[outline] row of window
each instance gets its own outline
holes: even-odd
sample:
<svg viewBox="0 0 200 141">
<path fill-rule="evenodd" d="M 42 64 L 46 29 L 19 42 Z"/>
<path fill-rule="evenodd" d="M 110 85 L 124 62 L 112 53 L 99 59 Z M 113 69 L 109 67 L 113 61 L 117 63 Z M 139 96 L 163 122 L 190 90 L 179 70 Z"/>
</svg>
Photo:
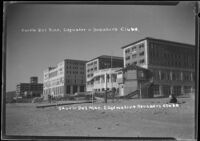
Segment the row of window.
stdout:
<svg viewBox="0 0 200 141">
<path fill-rule="evenodd" d="M 87 72 L 94 71 L 98 70 L 97 69 L 97 67 L 89 69 L 88 68 Z"/>
<path fill-rule="evenodd" d="M 61 77 L 59 78 L 58 78 L 54 80 L 45 82 L 44 85 L 44 87 L 49 87 L 62 84 L 64 83 L 64 79 L 65 78 Z"/>
<path fill-rule="evenodd" d="M 62 86 L 58 87 L 56 87 L 47 89 L 43 91 L 44 94 L 48 94 L 53 95 L 63 94 L 64 92 L 64 87 Z"/>
<path fill-rule="evenodd" d="M 77 65 L 81 66 L 85 66 L 85 63 L 81 62 L 69 61 L 67 61 L 66 64 L 73 65 L 77 66 Z"/>
<path fill-rule="evenodd" d="M 107 82 L 116 82 L 117 79 L 117 74 L 111 74 L 111 75 L 107 75 Z M 101 81 L 101 83 L 105 83 L 105 76 L 104 75 L 97 77 L 94 79 L 94 83 L 100 83 L 100 81 Z M 100 80 L 101 79 L 101 80 Z"/>
<path fill-rule="evenodd" d="M 79 84 L 82 83 L 83 84 L 84 83 L 84 79 L 66 79 L 66 83 L 70 84 L 68 83 L 73 84 L 71 83 L 75 84 Z"/>
<path fill-rule="evenodd" d="M 131 52 L 135 52 L 137 48 L 137 46 L 133 46 L 132 48 L 129 48 L 125 50 L 125 52 L 126 54 Z M 139 49 L 140 49 L 144 48 L 144 44 L 143 43 L 138 45 Z"/>
<path fill-rule="evenodd" d="M 127 63 L 126 66 L 128 66 L 132 64 L 137 65 L 137 64 L 141 65 L 145 63 L 145 59 L 140 59 L 142 60 L 137 61 L 139 62 L 135 61 L 131 63 Z"/>
<path fill-rule="evenodd" d="M 154 85 L 153 89 L 153 93 L 156 95 L 161 95 L 161 91 L 164 95 L 168 95 L 172 93 L 177 94 L 185 94 L 193 92 L 192 86 L 186 86 L 180 87 L 182 86 L 176 86 L 162 85 L 162 87 L 161 87 L 158 85 Z"/>
<path fill-rule="evenodd" d="M 170 71 L 158 71 L 154 70 L 154 78 L 157 80 L 168 80 L 183 81 L 193 81 L 194 79 L 194 73 L 186 72 L 171 72 L 170 74 Z"/>
<path fill-rule="evenodd" d="M 167 66 L 180 67 L 184 68 L 186 67 L 190 68 L 194 68 L 194 61 L 185 61 L 185 59 L 179 60 L 174 60 L 170 58 L 171 59 L 168 59 L 164 58 L 166 59 L 161 59 L 160 57 L 160 59 L 156 57 L 152 58 L 148 61 L 152 64 L 157 65 Z"/>
<path fill-rule="evenodd" d="M 135 53 L 133 54 L 132 55 L 132 59 L 135 59 L 137 56 L 137 54 Z M 144 51 L 143 51 L 139 53 L 139 56 L 144 56 Z M 131 58 L 131 56 L 126 56 L 126 60 L 130 60 Z"/>
<path fill-rule="evenodd" d="M 175 47 L 171 46 L 169 47 L 165 45 L 153 43 L 151 43 L 150 46 L 150 63 L 152 63 L 158 65 L 165 65 L 177 67 L 194 67 L 194 52 L 192 53 L 191 49 L 182 48 L 174 46 Z"/>
<path fill-rule="evenodd" d="M 77 73 L 81 74 L 85 74 L 84 73 L 83 71 L 77 72 L 79 71 L 66 71 L 66 74 L 79 74 Z"/>
<path fill-rule="evenodd" d="M 76 66 L 66 66 L 66 69 L 77 69 L 75 70 L 79 69 L 82 70 L 86 67 L 82 67 L 78 66 L 80 67 Z"/>
<path fill-rule="evenodd" d="M 57 71 L 56 71 L 49 73 L 49 78 L 51 78 L 57 76 L 58 72 L 57 74 Z"/>
<path fill-rule="evenodd" d="M 17 90 L 19 91 L 39 91 L 43 89 L 43 87 L 21 87 L 21 88 Z"/>
<path fill-rule="evenodd" d="M 90 78 L 88 77 L 93 77 L 93 76 L 92 72 L 91 74 L 88 74 L 87 77 Z"/>
<path fill-rule="evenodd" d="M 93 61 L 95 62 L 92 62 L 86 65 L 89 67 L 90 66 L 98 64 L 97 63 L 97 61 Z"/>
</svg>

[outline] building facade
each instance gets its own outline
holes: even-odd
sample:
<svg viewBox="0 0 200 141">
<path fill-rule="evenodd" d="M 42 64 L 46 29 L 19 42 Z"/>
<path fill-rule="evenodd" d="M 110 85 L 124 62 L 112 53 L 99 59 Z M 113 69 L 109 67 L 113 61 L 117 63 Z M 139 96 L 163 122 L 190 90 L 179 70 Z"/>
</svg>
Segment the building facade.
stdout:
<svg viewBox="0 0 200 141">
<path fill-rule="evenodd" d="M 30 77 L 30 83 L 34 84 L 32 83 L 38 83 L 38 77 L 34 76 L 32 77 Z"/>
<path fill-rule="evenodd" d="M 36 76 L 30 78 L 30 83 L 23 83 L 17 84 L 16 89 L 16 94 L 17 96 L 28 97 L 40 97 L 42 95 L 43 91 L 43 85 L 42 83 L 38 83 L 38 77 L 34 77 Z"/>
<path fill-rule="evenodd" d="M 90 80 L 93 79 L 94 73 L 100 70 L 111 68 L 114 68 L 123 67 L 123 57 L 111 56 L 104 55 L 100 56 L 91 60 L 86 63 L 86 90 L 89 91 L 93 91 L 93 81 Z"/>
<path fill-rule="evenodd" d="M 44 88 L 43 93 L 46 100 L 48 97 L 48 95 L 50 95 L 54 97 L 62 97 L 66 95 L 70 95 L 75 93 L 78 92 L 84 92 L 85 90 L 85 85 L 86 81 L 85 74 L 85 65 L 86 61 L 79 60 L 65 59 L 65 60 L 59 63 L 58 63 L 56 67 L 50 67 L 46 70 L 43 72 L 44 76 L 43 81 L 44 79 Z"/>
<path fill-rule="evenodd" d="M 155 85 L 154 88 L 154 94 L 160 96 L 167 96 L 171 93 L 179 94 L 190 93 L 194 92 L 195 82 L 195 45 L 186 44 L 175 42 L 165 40 L 150 38 L 148 37 L 143 39 L 122 47 L 123 51 L 124 61 L 124 67 L 133 64 L 137 65 L 150 70 L 153 72 L 153 80 Z"/>
<path fill-rule="evenodd" d="M 92 85 L 90 85 L 91 89 L 95 92 L 103 92 L 107 89 L 108 91 L 112 90 L 113 86 L 114 87 L 117 89 L 119 87 L 117 81 L 117 71 L 121 69 L 122 68 L 110 68 L 106 69 L 102 69 L 94 72 L 93 74 L 93 78 L 90 80 Z"/>
<path fill-rule="evenodd" d="M 119 91 L 118 95 L 121 96 L 127 96 L 130 98 L 134 96 L 136 96 L 142 98 L 149 98 L 153 97 L 152 86 L 153 86 L 152 79 L 152 72 L 149 70 L 132 64 L 121 69 L 116 71 L 117 73 L 117 80 Z"/>
</svg>

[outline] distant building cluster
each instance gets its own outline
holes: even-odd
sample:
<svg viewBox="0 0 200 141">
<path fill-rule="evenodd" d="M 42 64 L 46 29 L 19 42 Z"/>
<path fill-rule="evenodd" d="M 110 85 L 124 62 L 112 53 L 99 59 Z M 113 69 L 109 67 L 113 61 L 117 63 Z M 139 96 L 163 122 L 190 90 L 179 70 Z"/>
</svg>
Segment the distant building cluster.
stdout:
<svg viewBox="0 0 200 141">
<path fill-rule="evenodd" d="M 17 96 L 28 97 L 40 97 L 43 93 L 43 85 L 42 83 L 38 83 L 38 77 L 34 76 L 32 77 L 30 77 L 30 83 L 23 83 L 17 84 L 16 89 L 16 94 Z"/>
<path fill-rule="evenodd" d="M 115 88 L 121 96 L 129 95 L 139 93 L 143 97 L 168 96 L 173 93 L 178 94 L 190 93 L 194 92 L 195 86 L 195 46 L 193 45 L 152 38 L 148 37 L 122 47 L 123 57 L 103 55 L 92 59 L 88 61 L 82 60 L 78 60 L 66 59 L 59 63 L 54 67 L 47 68 L 43 73 L 43 84 L 39 84 L 37 81 L 37 77 L 31 77 L 30 83 L 20 83 L 17 87 L 17 95 L 29 95 L 40 96 L 42 92 L 44 97 L 46 100 L 49 95 L 55 97 L 63 97 L 67 95 L 72 95 L 80 92 L 102 92 Z"/>
</svg>

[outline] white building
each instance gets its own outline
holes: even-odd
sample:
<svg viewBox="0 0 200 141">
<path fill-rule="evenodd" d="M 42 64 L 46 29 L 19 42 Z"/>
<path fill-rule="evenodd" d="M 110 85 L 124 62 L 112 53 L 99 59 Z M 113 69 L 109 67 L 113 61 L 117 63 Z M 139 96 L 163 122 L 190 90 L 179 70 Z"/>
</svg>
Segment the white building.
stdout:
<svg viewBox="0 0 200 141">
<path fill-rule="evenodd" d="M 50 67 L 43 72 L 44 76 L 43 81 L 44 86 L 43 89 L 43 93 L 46 100 L 48 97 L 48 95 L 50 95 L 54 97 L 59 96 L 64 96 L 64 61 L 60 62 L 56 67 Z"/>
<path fill-rule="evenodd" d="M 94 58 L 93 59 L 88 61 L 86 64 L 86 87 L 87 91 L 92 91 L 93 89 L 93 85 L 91 79 L 93 79 L 94 75 L 94 73 L 95 73 L 100 70 L 111 68 L 116 68 L 123 67 L 123 57 L 114 56 L 102 55 L 101 56 Z"/>
<path fill-rule="evenodd" d="M 89 89 L 94 91 L 101 92 L 107 89 L 107 90 L 111 90 L 114 86 L 117 90 L 118 86 L 117 79 L 117 72 L 115 71 L 122 69 L 120 68 L 110 68 L 108 69 L 104 69 L 96 71 L 93 74 L 93 76 L 90 80 L 91 84 Z"/>
<path fill-rule="evenodd" d="M 73 94 L 77 92 L 84 92 L 85 90 L 85 82 L 86 84 L 85 77 L 85 65 L 86 61 L 78 60 L 65 59 L 65 60 L 59 63 L 58 63 L 56 67 L 50 67 L 43 72 L 44 74 L 44 84 L 43 93 L 46 100 L 48 97 L 48 95 L 50 95 L 54 97 L 62 97 L 65 95 L 69 95 Z"/>
</svg>

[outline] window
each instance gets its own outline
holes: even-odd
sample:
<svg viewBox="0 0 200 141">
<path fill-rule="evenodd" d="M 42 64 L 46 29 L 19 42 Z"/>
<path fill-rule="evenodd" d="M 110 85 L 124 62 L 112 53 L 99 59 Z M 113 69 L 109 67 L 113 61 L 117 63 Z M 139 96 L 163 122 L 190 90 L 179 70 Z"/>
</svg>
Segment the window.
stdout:
<svg viewBox="0 0 200 141">
<path fill-rule="evenodd" d="M 166 80 L 170 80 L 170 72 L 168 71 L 165 72 L 166 76 Z"/>
<path fill-rule="evenodd" d="M 143 56 L 144 55 L 144 51 L 139 54 L 141 56 Z"/>
<path fill-rule="evenodd" d="M 142 77 L 140 78 L 144 77 L 144 72 L 143 71 L 139 71 L 138 73 L 139 77 Z"/>
<path fill-rule="evenodd" d="M 190 86 L 184 86 L 184 93 L 190 93 L 191 92 L 191 88 L 193 87 Z"/>
<path fill-rule="evenodd" d="M 135 52 L 136 51 L 136 47 L 132 47 L 132 52 Z"/>
<path fill-rule="evenodd" d="M 139 46 L 140 50 L 142 48 L 144 48 L 144 44 L 140 44 Z"/>
<path fill-rule="evenodd" d="M 136 58 L 137 54 L 133 54 L 132 57 L 132 58 Z"/>
<path fill-rule="evenodd" d="M 141 61 L 140 59 L 140 64 L 142 64 L 146 61 L 143 59 Z"/>
<path fill-rule="evenodd" d="M 188 72 L 184 72 L 183 75 L 183 80 L 190 81 L 191 81 L 191 74 Z"/>
<path fill-rule="evenodd" d="M 166 80 L 166 74 L 163 72 L 161 72 L 161 80 Z"/>
<path fill-rule="evenodd" d="M 196 73 L 192 72 L 192 78 L 195 82 L 196 77 L 195 79 L 195 74 Z"/>
<path fill-rule="evenodd" d="M 172 80 L 177 80 L 175 81 L 181 80 L 181 77 L 180 72 L 173 72 L 172 75 Z"/>
<path fill-rule="evenodd" d="M 130 56 L 128 56 L 127 55 L 126 60 L 130 60 Z"/>
<path fill-rule="evenodd" d="M 159 85 L 154 85 L 153 90 L 155 95 L 159 95 Z"/>
<path fill-rule="evenodd" d="M 156 70 L 153 71 L 153 75 L 155 79 L 155 80 L 159 80 L 159 72 Z"/>
<path fill-rule="evenodd" d="M 133 65 L 137 65 L 137 62 L 133 62 Z"/>
<path fill-rule="evenodd" d="M 116 74 L 112 74 L 112 82 L 116 82 L 117 76 Z"/>
<path fill-rule="evenodd" d="M 126 53 L 130 53 L 130 49 L 126 49 L 125 52 Z"/>
</svg>

